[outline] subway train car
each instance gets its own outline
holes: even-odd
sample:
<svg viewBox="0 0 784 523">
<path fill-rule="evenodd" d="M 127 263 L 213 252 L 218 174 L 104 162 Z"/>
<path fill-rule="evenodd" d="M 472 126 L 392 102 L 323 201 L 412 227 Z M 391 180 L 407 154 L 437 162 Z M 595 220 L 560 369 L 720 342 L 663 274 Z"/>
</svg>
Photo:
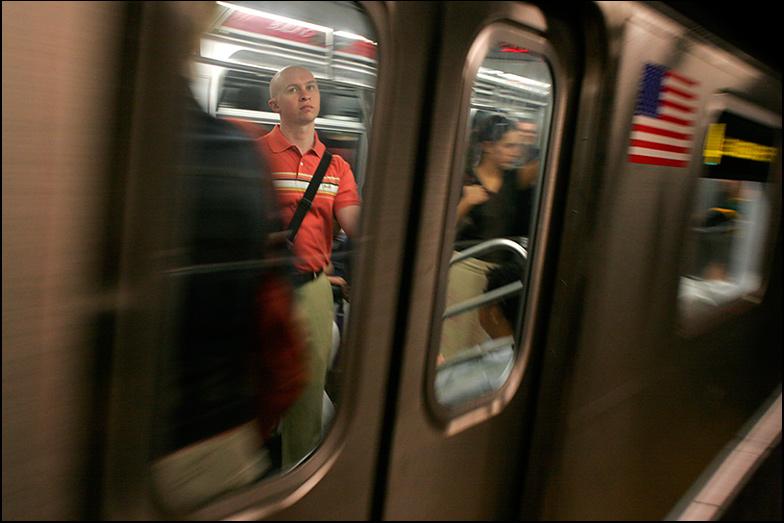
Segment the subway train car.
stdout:
<svg viewBox="0 0 784 523">
<path fill-rule="evenodd" d="M 781 520 L 781 55 L 731 30 L 733 22 L 764 18 L 738 3 L 710 16 L 687 2 L 3 2 L 3 519 L 488 520 Z M 185 199 L 175 159 L 184 141 L 184 85 L 201 112 L 227 122 L 251 144 L 281 120 L 268 103 L 271 77 L 287 64 L 305 67 L 318 82 L 321 109 L 314 123 L 321 142 L 350 165 L 362 200 L 359 232 L 347 241 L 336 226 L 332 263 L 350 285 L 350 296 L 335 292 L 332 353 L 324 389 L 321 439 L 304 458 L 289 466 L 276 459 L 276 434 L 266 442 L 267 468 L 244 482 L 196 492 L 183 503 L 182 485 L 225 479 L 220 464 L 191 463 L 175 483 L 156 476 L 161 444 L 173 427 L 161 406 L 180 397 L 170 359 L 183 302 L 182 277 L 197 274 L 232 275 L 236 264 L 182 265 L 183 233 L 176 219 Z M 233 241 L 235 229 L 218 222 L 205 224 L 220 240 Z M 251 260 L 240 269 L 258 271 L 265 261 Z"/>
</svg>

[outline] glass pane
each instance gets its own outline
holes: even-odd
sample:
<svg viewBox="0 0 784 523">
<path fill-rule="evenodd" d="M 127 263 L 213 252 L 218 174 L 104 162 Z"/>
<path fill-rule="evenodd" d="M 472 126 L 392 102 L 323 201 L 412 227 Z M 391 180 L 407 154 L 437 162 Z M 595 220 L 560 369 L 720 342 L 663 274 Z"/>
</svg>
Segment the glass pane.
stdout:
<svg viewBox="0 0 784 523">
<path fill-rule="evenodd" d="M 349 311 L 352 256 L 351 240 L 357 235 L 377 69 L 375 38 L 364 12 L 352 2 L 215 2 L 190 64 L 192 72 L 188 121 L 183 126 L 187 155 L 180 168 L 177 217 L 182 228 L 182 264 L 168 272 L 168 286 L 173 289 L 173 326 L 162 349 L 153 456 L 153 479 L 158 496 L 170 508 L 187 512 L 302 463 L 320 443 L 340 403 L 341 348 Z M 289 225 L 326 149 L 334 155 L 292 242 L 287 240 Z"/>
<path fill-rule="evenodd" d="M 771 210 L 768 179 L 772 164 L 776 159 L 777 130 L 730 112 L 723 112 L 709 128 L 705 141 L 703 174 L 698 183 L 692 224 L 687 237 L 687 245 L 692 253 L 690 266 L 680 279 L 679 306 L 684 326 L 690 326 L 695 320 L 719 310 L 728 303 L 756 292 L 762 284 L 763 263 Z"/>
<path fill-rule="evenodd" d="M 437 401 L 448 406 L 454 406 L 498 389 L 505 381 L 513 365 L 521 328 L 527 271 L 527 254 L 534 243 L 537 204 L 541 180 L 543 152 L 546 146 L 552 103 L 552 81 L 549 67 L 542 57 L 507 42 L 499 42 L 489 50 L 473 84 L 466 159 L 461 194 L 457 209 L 456 237 L 448 277 L 446 304 L 442 327 L 435 387 Z"/>
</svg>

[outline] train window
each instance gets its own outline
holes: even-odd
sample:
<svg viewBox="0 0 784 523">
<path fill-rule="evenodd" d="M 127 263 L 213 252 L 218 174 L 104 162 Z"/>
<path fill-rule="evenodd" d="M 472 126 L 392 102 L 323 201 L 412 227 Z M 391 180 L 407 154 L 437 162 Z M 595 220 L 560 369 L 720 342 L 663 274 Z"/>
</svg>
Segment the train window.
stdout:
<svg viewBox="0 0 784 523">
<path fill-rule="evenodd" d="M 166 507 L 180 513 L 192 511 L 302 464 L 320 444 L 341 401 L 341 342 L 347 329 L 352 259 L 351 235 L 357 232 L 373 104 L 377 64 L 374 31 L 363 9 L 353 2 L 260 2 L 215 2 L 191 62 L 191 92 L 203 111 L 195 133 L 185 135 L 188 146 L 198 153 L 187 157 L 181 190 L 183 239 L 180 251 L 182 265 L 168 271 L 174 289 L 172 330 L 162 351 L 154 429 L 152 475 L 156 498 Z M 276 101 L 276 111 L 269 105 L 274 74 L 289 65 L 298 66 L 282 76 L 302 92 L 319 93 L 320 109 L 307 124 L 314 123 L 318 140 L 308 145 L 287 143 L 286 132 L 303 118 L 284 112 L 285 101 Z M 260 235 L 276 222 L 285 229 L 320 160 L 320 141 L 334 156 L 290 249 L 283 243 L 273 251 Z"/>
<path fill-rule="evenodd" d="M 682 326 L 686 331 L 695 329 L 707 320 L 730 310 L 740 300 L 755 301 L 764 289 L 768 241 L 775 199 L 772 191 L 780 190 L 771 178 L 780 145 L 780 118 L 726 95 L 719 95 L 710 102 L 717 107 L 710 118 L 704 143 L 702 172 L 698 180 L 690 227 L 687 233 L 687 265 L 680 279 L 679 292 L 679 307 Z"/>
<path fill-rule="evenodd" d="M 524 47 L 505 41 L 495 41 L 487 52 L 474 81 L 470 101 L 466 161 L 461 173 L 463 180 L 456 215 L 456 232 L 447 283 L 446 307 L 443 316 L 434 390 L 437 402 L 448 408 L 469 404 L 501 387 L 513 367 L 521 333 L 529 251 L 534 243 L 537 204 L 541 181 L 543 152 L 546 146 L 553 99 L 551 70 L 544 58 Z"/>
</svg>

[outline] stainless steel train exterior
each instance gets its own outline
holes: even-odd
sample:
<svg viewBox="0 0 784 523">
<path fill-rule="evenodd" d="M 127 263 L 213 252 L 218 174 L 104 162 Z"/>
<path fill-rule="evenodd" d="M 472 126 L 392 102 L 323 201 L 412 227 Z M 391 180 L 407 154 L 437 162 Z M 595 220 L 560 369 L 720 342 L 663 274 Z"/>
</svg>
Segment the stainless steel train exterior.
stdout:
<svg viewBox="0 0 784 523">
<path fill-rule="evenodd" d="M 761 517 L 781 513 L 781 76 L 773 69 L 661 4 L 630 2 L 420 2 L 335 2 L 335 6 L 361 18 L 367 33 L 349 36 L 373 47 L 372 54 L 348 56 L 333 52 L 340 33 L 330 2 L 236 2 L 224 5 L 224 19 L 247 8 L 286 16 L 284 26 L 306 20 L 308 31 L 326 35 L 326 47 L 247 37 L 247 27 L 213 31 L 201 45 L 202 102 L 207 111 L 260 124 L 275 122 L 272 114 L 219 103 L 229 69 L 236 78 L 268 78 L 281 56 L 310 65 L 320 82 L 366 103 L 359 118 L 323 115 L 319 129 L 348 139 L 362 187 L 363 212 L 352 272 L 351 317 L 341 345 L 340 400 L 322 442 L 302 464 L 184 514 L 167 510 L 167 493 L 151 487 L 149 452 L 156 430 L 153 408 L 168 288 L 162 281 L 172 234 L 168 219 L 173 180 L 165 165 L 179 131 L 174 96 L 178 62 L 189 41 L 180 2 L 3 2 L 3 519 L 580 519 L 714 519 L 743 516 L 746 502 Z M 460 188 L 471 116 L 489 107 L 534 115 L 540 127 L 540 159 L 533 225 L 525 246 L 524 292 L 513 362 L 497 386 L 454 407 L 439 403 L 437 370 Z M 748 206 L 740 242 L 741 278 L 705 279 L 693 269 L 703 231 L 692 218 L 717 183 L 728 180 L 742 188 Z M 682 98 L 670 104 L 689 114 L 665 145 L 651 153 L 650 139 L 639 134 L 651 126 L 645 102 L 661 103 L 665 89 Z M 265 55 L 261 60 L 219 57 L 220 43 Z M 494 63 L 516 63 L 514 70 L 493 71 Z"/>
</svg>

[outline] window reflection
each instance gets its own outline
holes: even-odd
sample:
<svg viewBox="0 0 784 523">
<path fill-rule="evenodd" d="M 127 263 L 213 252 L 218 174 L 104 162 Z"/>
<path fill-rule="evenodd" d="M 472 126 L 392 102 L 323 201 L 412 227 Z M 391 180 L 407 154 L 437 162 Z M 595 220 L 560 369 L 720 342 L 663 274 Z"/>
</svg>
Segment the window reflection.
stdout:
<svg viewBox="0 0 784 523">
<path fill-rule="evenodd" d="M 519 245 L 507 240 L 499 239 L 486 242 L 455 256 L 452 261 L 459 263 L 477 252 L 497 249 L 503 246 L 518 254 L 517 258 L 490 266 L 481 274 L 485 282 L 483 289 L 484 293 L 458 303 L 444 313 L 445 323 L 455 316 L 465 317 L 470 312 L 476 311 L 476 320 L 482 330 L 483 340 L 451 355 L 440 364 L 436 379 L 436 397 L 440 403 L 453 406 L 477 396 L 497 389 L 504 383 L 514 361 L 515 332 L 519 331 L 525 252 Z"/>
<path fill-rule="evenodd" d="M 690 330 L 739 299 L 752 296 L 760 290 L 763 284 L 765 250 L 772 209 L 769 178 L 773 164 L 777 158 L 780 139 L 780 119 L 762 114 L 756 107 L 746 105 L 717 113 L 715 122 L 709 125 L 704 143 L 702 172 L 697 184 L 697 191 L 686 245 L 690 252 L 689 265 L 679 281 L 679 307 L 682 326 Z M 729 95 L 721 95 L 720 103 L 738 105 Z"/>
<path fill-rule="evenodd" d="M 352 245 L 346 234 L 357 232 L 375 82 L 376 48 L 369 22 L 359 7 L 349 2 L 208 2 L 178 6 L 184 18 L 192 18 L 202 8 L 210 10 L 195 23 L 203 30 L 190 63 L 190 94 L 183 78 L 182 97 L 187 113 L 181 128 L 185 155 L 176 159 L 178 193 L 172 196 L 173 236 L 177 236 L 177 262 L 163 278 L 171 292 L 172 320 L 161 347 L 152 458 L 152 478 L 157 496 L 167 508 L 180 512 L 195 511 L 215 500 L 299 465 L 320 444 L 341 401 L 342 340 L 347 326 L 351 288 Z M 295 120 L 281 88 L 272 108 L 270 85 L 306 85 L 312 104 L 306 130 L 318 137 L 306 146 L 300 143 L 277 147 L 286 140 L 282 128 Z M 285 240 L 291 218 L 326 148 L 333 156 L 290 249 Z M 273 82 L 273 74 L 295 65 Z"/>
<path fill-rule="evenodd" d="M 762 283 L 761 275 L 765 236 L 768 226 L 769 206 L 763 183 L 750 181 L 701 179 L 698 188 L 698 201 L 693 225 L 689 232 L 690 245 L 695 249 L 694 263 L 688 274 L 681 278 L 680 291 L 680 306 L 683 319 L 687 322 L 758 289 Z"/>
<path fill-rule="evenodd" d="M 497 389 L 504 383 L 514 361 L 516 345 L 521 330 L 522 308 L 527 267 L 527 251 L 533 243 L 536 218 L 536 204 L 541 183 L 541 155 L 547 137 L 542 133 L 549 127 L 551 100 L 551 78 L 549 68 L 543 59 L 519 47 L 500 42 L 489 51 L 479 71 L 472 90 L 467 157 L 456 214 L 455 251 L 449 268 L 445 311 L 442 326 L 435 386 L 437 400 L 444 405 L 455 406 Z"/>
</svg>

